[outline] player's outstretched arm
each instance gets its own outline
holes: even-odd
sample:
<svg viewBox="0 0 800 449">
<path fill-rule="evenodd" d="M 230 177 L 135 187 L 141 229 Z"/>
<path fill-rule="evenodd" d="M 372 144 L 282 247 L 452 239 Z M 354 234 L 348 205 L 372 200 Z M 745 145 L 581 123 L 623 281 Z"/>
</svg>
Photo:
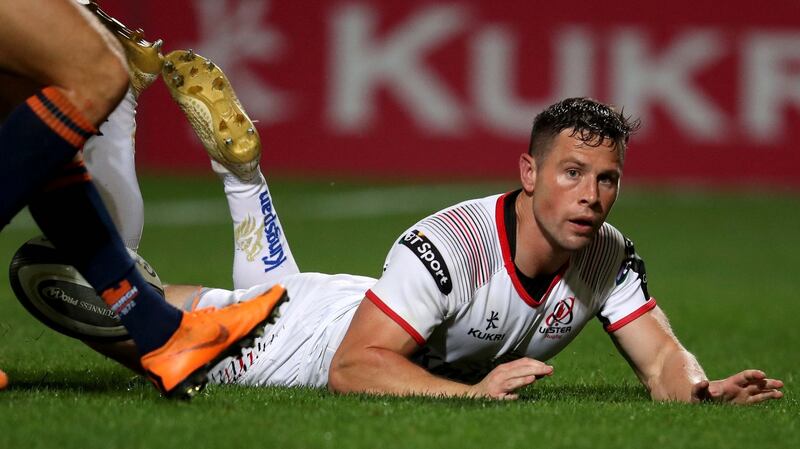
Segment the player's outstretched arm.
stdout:
<svg viewBox="0 0 800 449">
<path fill-rule="evenodd" d="M 410 361 L 409 357 L 419 348 L 415 341 L 398 325 L 369 300 L 365 298 L 359 307 L 343 340 L 332 361 L 329 374 L 329 389 L 341 393 L 356 392 L 377 394 L 482 397 L 501 399 L 516 399 L 515 390 L 532 383 L 538 378 L 552 373 L 552 367 L 533 359 L 521 359 L 498 366 L 476 385 L 468 385 L 437 377 Z"/>
<path fill-rule="evenodd" d="M 612 338 L 654 400 L 669 400 L 695 403 L 709 400 L 739 404 L 752 404 L 771 399 L 778 399 L 784 395 L 779 390 L 784 385 L 780 380 L 768 379 L 763 372 L 756 370 L 747 370 L 722 380 L 709 381 L 695 357 L 682 346 L 672 331 L 667 316 L 657 307 L 612 334 Z"/>
</svg>

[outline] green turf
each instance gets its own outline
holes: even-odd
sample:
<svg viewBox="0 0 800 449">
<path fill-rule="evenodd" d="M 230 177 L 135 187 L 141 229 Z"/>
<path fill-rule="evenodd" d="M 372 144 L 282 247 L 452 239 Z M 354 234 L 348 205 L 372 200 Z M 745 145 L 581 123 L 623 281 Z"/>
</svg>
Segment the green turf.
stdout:
<svg viewBox="0 0 800 449">
<path fill-rule="evenodd" d="M 755 366 L 787 381 L 784 400 L 754 407 L 651 403 L 598 324 L 590 325 L 574 343 L 552 360 L 556 375 L 526 390 L 516 403 L 332 395 L 320 390 L 214 386 L 190 404 L 163 401 L 148 384 L 79 344 L 38 325 L 12 297 L 6 276 L 0 277 L 0 364 L 14 382 L 8 391 L 0 392 L 0 448 L 258 447 L 295 448 L 407 448 L 646 447 L 798 447 L 800 443 L 800 408 L 794 390 L 800 380 L 798 274 L 800 197 L 788 195 L 656 191 L 626 188 L 610 220 L 632 238 L 647 263 L 651 292 L 669 315 L 679 337 L 698 357 L 712 378 Z M 273 182 L 272 191 L 297 259 L 304 270 L 377 275 L 394 236 L 427 213 L 455 202 L 503 190 L 507 185 L 408 186 L 342 183 L 322 180 L 313 183 Z M 142 184 L 149 211 L 141 251 L 166 281 L 230 286 L 231 231 L 225 222 L 226 206 L 215 180 L 147 177 Z M 0 261 L 4 266 L 20 243 L 35 234 L 22 217 L 0 235 Z M 176 215 L 176 205 L 190 209 Z"/>
</svg>

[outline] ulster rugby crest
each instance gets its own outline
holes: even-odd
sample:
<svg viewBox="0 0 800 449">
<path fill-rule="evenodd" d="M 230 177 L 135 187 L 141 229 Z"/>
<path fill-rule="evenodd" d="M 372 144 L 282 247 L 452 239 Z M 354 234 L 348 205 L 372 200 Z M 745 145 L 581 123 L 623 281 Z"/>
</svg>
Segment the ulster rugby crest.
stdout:
<svg viewBox="0 0 800 449">
<path fill-rule="evenodd" d="M 573 309 L 575 305 L 575 297 L 570 296 L 557 302 L 551 313 L 545 318 L 544 325 L 539 327 L 539 333 L 545 334 L 545 338 L 552 339 L 560 339 L 564 334 L 568 334 L 572 329 L 571 324 L 573 320 Z"/>
</svg>

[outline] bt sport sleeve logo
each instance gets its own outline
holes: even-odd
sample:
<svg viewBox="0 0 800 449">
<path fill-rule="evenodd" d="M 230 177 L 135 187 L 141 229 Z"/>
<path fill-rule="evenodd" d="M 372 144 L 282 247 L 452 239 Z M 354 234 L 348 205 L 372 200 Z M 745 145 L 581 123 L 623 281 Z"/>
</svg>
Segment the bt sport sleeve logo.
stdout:
<svg viewBox="0 0 800 449">
<path fill-rule="evenodd" d="M 440 252 L 425 235 L 422 231 L 414 230 L 409 232 L 399 240 L 399 244 L 405 246 L 410 249 L 423 264 L 435 281 L 439 290 L 446 295 L 452 293 L 452 283 L 449 271 Z"/>
</svg>

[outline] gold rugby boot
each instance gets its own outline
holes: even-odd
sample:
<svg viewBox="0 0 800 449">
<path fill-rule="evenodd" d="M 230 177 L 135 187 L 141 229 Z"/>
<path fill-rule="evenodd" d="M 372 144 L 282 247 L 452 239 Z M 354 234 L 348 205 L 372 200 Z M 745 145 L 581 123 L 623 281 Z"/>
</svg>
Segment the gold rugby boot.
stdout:
<svg viewBox="0 0 800 449">
<path fill-rule="evenodd" d="M 137 97 L 145 89 L 155 81 L 160 73 L 164 62 L 164 58 L 160 51 L 163 44 L 161 39 L 151 42 L 144 39 L 144 33 L 142 29 L 132 30 L 116 19 L 106 13 L 92 0 L 84 4 L 100 21 L 107 29 L 111 31 L 124 48 L 127 60 L 131 85 Z"/>
<path fill-rule="evenodd" d="M 252 121 L 245 112 L 225 74 L 211 61 L 189 50 L 179 50 L 166 54 L 162 74 L 170 93 L 182 110 L 211 158 L 242 180 L 250 180 L 258 174 L 258 168 L 261 152 L 261 144 L 259 135 Z"/>
</svg>

